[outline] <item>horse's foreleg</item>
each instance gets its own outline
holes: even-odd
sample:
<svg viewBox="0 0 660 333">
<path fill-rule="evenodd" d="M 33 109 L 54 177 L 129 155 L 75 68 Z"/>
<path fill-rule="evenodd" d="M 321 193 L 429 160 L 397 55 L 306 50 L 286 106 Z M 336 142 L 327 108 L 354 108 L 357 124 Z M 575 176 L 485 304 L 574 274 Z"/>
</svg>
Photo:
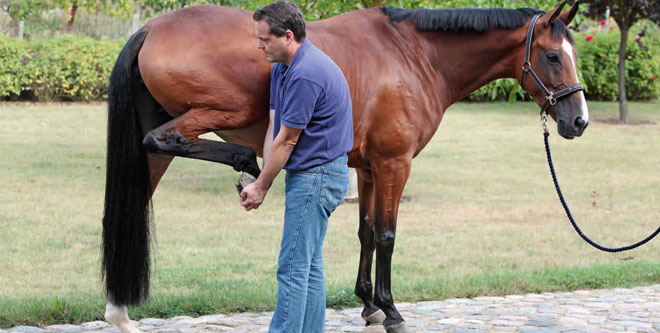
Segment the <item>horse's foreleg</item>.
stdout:
<svg viewBox="0 0 660 333">
<path fill-rule="evenodd" d="M 395 307 L 391 291 L 391 261 L 394 248 L 398 208 L 405 184 L 409 175 L 411 164 L 410 158 L 402 157 L 371 164 L 374 179 L 375 231 L 376 255 L 376 282 L 374 298 L 374 303 L 385 312 L 386 318 L 383 324 L 388 333 L 408 332 L 403 318 Z"/>
<path fill-rule="evenodd" d="M 222 124 L 226 113 L 222 111 L 203 109 L 192 109 L 182 115 L 147 133 L 143 141 L 143 145 L 148 152 L 171 155 L 217 162 L 232 166 L 234 170 L 246 172 L 257 178 L 260 170 L 256 160 L 256 153 L 248 147 L 213 140 L 199 139 L 198 136 L 204 133 L 230 127 L 230 124 Z"/>
<path fill-rule="evenodd" d="M 128 315 L 127 306 L 117 306 L 108 301 L 106 304 L 106 308 L 104 318 L 109 322 L 117 326 L 121 333 L 135 333 L 140 332 L 130 321 Z"/>
<path fill-rule="evenodd" d="M 367 325 L 382 323 L 385 317 L 382 311 L 374 304 L 373 297 L 373 290 L 371 278 L 371 272 L 373 257 L 373 253 L 375 249 L 374 230 L 374 216 L 373 183 L 371 172 L 368 170 L 358 170 L 359 213 L 360 217 L 358 235 L 360 242 L 361 248 L 358 275 L 356 280 L 355 293 L 363 302 L 364 306 L 362 317 L 367 323 Z"/>
</svg>

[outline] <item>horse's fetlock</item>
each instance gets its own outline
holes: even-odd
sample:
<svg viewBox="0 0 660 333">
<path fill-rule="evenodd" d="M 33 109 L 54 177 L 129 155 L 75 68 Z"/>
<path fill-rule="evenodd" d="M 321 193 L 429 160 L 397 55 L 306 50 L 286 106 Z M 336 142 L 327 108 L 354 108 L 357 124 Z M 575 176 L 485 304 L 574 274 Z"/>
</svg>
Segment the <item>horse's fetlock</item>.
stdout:
<svg viewBox="0 0 660 333">
<path fill-rule="evenodd" d="M 373 287 L 371 282 L 367 282 L 359 281 L 356 284 L 355 290 L 354 292 L 359 298 L 363 299 L 366 297 L 371 297 L 371 292 L 372 294 Z"/>
</svg>

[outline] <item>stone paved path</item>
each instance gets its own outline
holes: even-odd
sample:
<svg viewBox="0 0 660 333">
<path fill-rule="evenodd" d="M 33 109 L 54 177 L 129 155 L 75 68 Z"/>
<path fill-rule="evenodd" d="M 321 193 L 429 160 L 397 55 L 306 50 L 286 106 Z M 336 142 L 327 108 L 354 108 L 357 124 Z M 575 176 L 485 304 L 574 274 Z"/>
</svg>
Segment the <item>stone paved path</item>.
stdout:
<svg viewBox="0 0 660 333">
<path fill-rule="evenodd" d="M 502 297 L 479 297 L 472 299 L 451 299 L 443 301 L 408 303 L 397 303 L 398 307 L 412 332 L 536 332 L 541 333 L 566 332 L 660 332 L 660 284 L 629 289 L 589 290 L 571 292 L 518 295 Z M 168 319 L 145 319 L 135 323 L 142 331 L 158 333 L 237 332 L 266 332 L 272 312 L 259 313 L 242 313 L 231 315 L 215 315 L 196 318 L 180 317 Z M 327 310 L 326 332 L 354 332 L 377 333 L 384 332 L 382 326 L 364 327 L 364 321 L 360 318 L 361 309 Z M 31 327 L 16 327 L 8 329 L 0 329 L 0 333 L 11 332 L 51 332 L 68 333 L 93 331 L 98 332 L 119 332 L 116 328 L 105 322 L 100 321 L 74 325 L 58 325 L 41 328 Z"/>
</svg>

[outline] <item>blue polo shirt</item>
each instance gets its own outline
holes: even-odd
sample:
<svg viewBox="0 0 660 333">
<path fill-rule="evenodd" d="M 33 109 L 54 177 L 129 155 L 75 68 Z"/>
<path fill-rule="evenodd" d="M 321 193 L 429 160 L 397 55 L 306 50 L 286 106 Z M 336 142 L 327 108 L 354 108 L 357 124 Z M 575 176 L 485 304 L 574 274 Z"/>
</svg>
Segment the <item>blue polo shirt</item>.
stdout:
<svg viewBox="0 0 660 333">
<path fill-rule="evenodd" d="M 282 63 L 275 63 L 271 73 L 270 96 L 270 108 L 275 110 L 273 134 L 276 138 L 282 125 L 303 130 L 295 147 L 284 169 L 289 170 L 304 170 L 330 161 L 351 150 L 353 142 L 353 126 L 350 93 L 347 82 L 341 70 L 328 56 L 305 39 L 297 51 L 289 67 Z"/>
</svg>

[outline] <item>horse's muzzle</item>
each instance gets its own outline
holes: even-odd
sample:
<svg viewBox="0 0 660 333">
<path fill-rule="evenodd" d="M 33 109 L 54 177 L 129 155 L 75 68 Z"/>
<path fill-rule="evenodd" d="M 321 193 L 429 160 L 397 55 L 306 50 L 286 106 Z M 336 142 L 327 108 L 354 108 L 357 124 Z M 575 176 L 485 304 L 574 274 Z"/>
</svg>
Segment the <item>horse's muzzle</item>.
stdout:
<svg viewBox="0 0 660 333">
<path fill-rule="evenodd" d="M 576 137 L 580 137 L 584 132 L 589 123 L 589 122 L 584 120 L 583 118 L 578 116 L 572 122 L 568 122 L 561 119 L 558 122 L 558 131 L 559 135 L 566 139 L 572 139 Z"/>
</svg>

